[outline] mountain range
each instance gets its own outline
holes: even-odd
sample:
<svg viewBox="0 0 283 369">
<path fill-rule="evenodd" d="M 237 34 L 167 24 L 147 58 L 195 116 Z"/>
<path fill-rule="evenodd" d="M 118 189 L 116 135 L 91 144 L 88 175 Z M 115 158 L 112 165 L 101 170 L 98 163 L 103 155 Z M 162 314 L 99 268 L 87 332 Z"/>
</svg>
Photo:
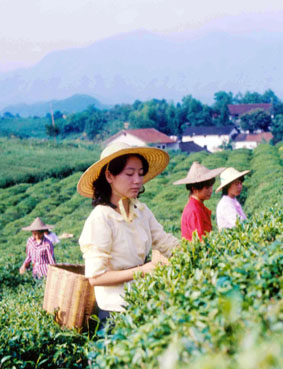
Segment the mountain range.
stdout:
<svg viewBox="0 0 283 369">
<path fill-rule="evenodd" d="M 12 105 L 6 106 L 0 113 L 8 112 L 14 115 L 18 114 L 22 117 L 37 116 L 41 117 L 46 115 L 48 113 L 59 111 L 66 114 L 75 113 L 85 110 L 88 106 L 93 105 L 98 109 L 108 108 L 101 104 L 98 100 L 88 95 L 77 94 L 68 98 L 60 100 L 52 100 L 44 102 L 37 102 L 32 104 L 20 103 Z"/>
<path fill-rule="evenodd" d="M 143 101 L 153 98 L 172 100 L 176 102 L 189 94 L 205 103 L 212 103 L 215 92 L 222 90 L 233 93 L 251 91 L 262 93 L 271 88 L 279 98 L 283 98 L 283 31 L 249 31 L 244 33 L 226 32 L 222 30 L 178 35 L 163 35 L 142 30 L 120 35 L 96 42 L 87 47 L 52 52 L 32 67 L 0 74 L 0 109 L 19 103 L 31 104 L 41 101 L 60 100 L 76 94 L 90 95 L 104 104 L 131 103 L 138 99 Z"/>
</svg>

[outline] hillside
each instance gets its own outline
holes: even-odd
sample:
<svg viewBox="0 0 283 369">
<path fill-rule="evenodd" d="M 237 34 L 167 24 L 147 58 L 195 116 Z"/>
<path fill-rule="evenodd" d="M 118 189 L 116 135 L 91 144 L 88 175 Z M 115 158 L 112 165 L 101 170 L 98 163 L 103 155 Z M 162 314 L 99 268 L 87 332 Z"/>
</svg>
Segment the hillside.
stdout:
<svg viewBox="0 0 283 369">
<path fill-rule="evenodd" d="M 235 93 L 240 91 L 255 90 L 261 92 L 267 89 L 273 89 L 278 96 L 283 97 L 282 65 L 277 62 L 282 59 L 282 32 L 274 32 L 262 30 L 259 38 L 257 30 L 244 33 L 213 29 L 194 34 L 179 34 L 175 37 L 142 31 L 124 34 L 96 42 L 88 47 L 52 52 L 32 67 L 7 73 L 0 74 L 0 108 L 19 103 L 31 104 L 40 101 L 48 101 L 52 99 L 62 99 L 75 94 L 88 94 L 107 104 L 130 103 L 137 99 L 146 100 L 153 98 L 179 101 L 183 96 L 191 94 L 205 103 L 212 102 L 215 91 L 231 91 Z"/>
<path fill-rule="evenodd" d="M 52 100 L 45 102 L 37 102 L 33 104 L 24 104 L 24 103 L 6 106 L 0 111 L 3 115 L 6 111 L 14 115 L 18 114 L 22 117 L 32 117 L 34 116 L 43 117 L 47 114 L 51 114 L 51 110 L 54 114 L 57 110 L 64 114 L 76 113 L 87 109 L 88 106 L 93 105 L 97 108 L 100 109 L 104 108 L 105 106 L 101 104 L 98 100 L 90 96 L 86 95 L 81 95 L 77 94 L 62 100 Z"/>
<path fill-rule="evenodd" d="M 174 257 L 168 270 L 160 268 L 156 275 L 140 280 L 128 298 L 130 305 L 128 312 L 116 317 L 117 328 L 114 336 L 95 336 L 95 332 L 62 331 L 53 321 L 53 317 L 42 312 L 44 282 L 32 280 L 29 274 L 20 277 L 18 270 L 24 258 L 27 233 L 20 230 L 39 215 L 47 223 L 56 225 L 55 232 L 59 234 L 66 232 L 74 234 L 74 238 L 63 240 L 54 248 L 57 262 L 83 263 L 78 241 L 83 224 L 91 209 L 91 200 L 81 197 L 76 191 L 76 185 L 87 159 L 97 160 L 100 149 L 81 146 L 58 146 L 40 141 L 29 148 L 19 140 L 5 140 L 1 144 L 10 147 L 9 164 L 13 163 L 12 172 L 16 173 L 22 166 L 26 172 L 33 170 L 38 174 L 28 183 L 25 174 L 18 173 L 17 184 L 0 190 L 0 348 L 1 368 L 87 368 L 90 362 L 92 368 L 169 368 L 184 369 L 190 362 L 197 367 L 241 369 L 248 360 L 250 369 L 278 369 L 283 358 L 281 341 L 282 335 L 282 296 L 280 288 L 282 284 L 282 228 L 283 148 L 282 143 L 275 146 L 263 144 L 252 150 L 223 151 L 212 155 L 205 152 L 189 155 L 170 153 L 171 159 L 167 170 L 146 185 L 146 192 L 140 197 L 150 208 L 166 230 L 180 237 L 180 215 L 189 195 L 183 186 L 174 186 L 172 182 L 184 176 L 193 161 L 198 160 L 209 168 L 221 166 L 233 166 L 240 170 L 251 169 L 251 173 L 245 181 L 241 200 L 249 219 L 244 225 L 239 225 L 235 230 L 219 233 L 215 228 L 215 207 L 220 195 L 214 193 L 211 200 L 206 203 L 213 213 L 214 230 L 202 245 L 197 241 L 191 244 L 184 242 Z M 7 158 L 1 149 L 0 155 L 1 163 Z M 2 175 L 3 183 L 8 183 L 7 179 L 3 170 Z M 22 161 L 19 155 L 26 151 Z M 64 171 L 68 165 L 72 171 Z"/>
</svg>

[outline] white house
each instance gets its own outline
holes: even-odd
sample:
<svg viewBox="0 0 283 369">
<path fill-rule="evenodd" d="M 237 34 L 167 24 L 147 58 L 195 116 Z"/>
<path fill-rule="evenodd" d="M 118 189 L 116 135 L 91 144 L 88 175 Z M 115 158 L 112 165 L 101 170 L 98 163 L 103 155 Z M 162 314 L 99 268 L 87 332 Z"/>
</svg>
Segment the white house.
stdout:
<svg viewBox="0 0 283 369">
<path fill-rule="evenodd" d="M 189 127 L 183 132 L 182 142 L 192 141 L 196 144 L 211 152 L 219 151 L 221 145 L 226 144 L 238 134 L 237 128 L 233 124 L 228 126 L 219 127 L 213 126 L 195 126 Z"/>
<path fill-rule="evenodd" d="M 178 149 L 178 143 L 176 139 L 173 139 L 161 132 L 153 128 L 146 128 L 142 129 L 128 129 L 122 130 L 116 134 L 107 139 L 104 143 L 108 146 L 110 143 L 123 142 L 127 143 L 132 146 L 145 146 L 149 145 L 155 147 L 163 149 L 171 149 L 175 150 Z"/>
<path fill-rule="evenodd" d="M 267 142 L 268 143 L 273 137 L 271 133 L 269 132 L 260 132 L 262 133 L 252 134 L 240 134 L 234 139 L 233 144 L 233 148 L 236 149 L 243 148 L 254 149 L 259 144 L 263 142 Z"/>
</svg>

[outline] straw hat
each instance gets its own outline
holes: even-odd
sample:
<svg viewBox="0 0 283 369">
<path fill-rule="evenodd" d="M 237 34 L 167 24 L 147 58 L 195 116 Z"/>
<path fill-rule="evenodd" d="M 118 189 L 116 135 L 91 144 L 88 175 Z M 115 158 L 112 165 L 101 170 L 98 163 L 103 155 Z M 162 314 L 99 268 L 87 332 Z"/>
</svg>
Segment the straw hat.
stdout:
<svg viewBox="0 0 283 369">
<path fill-rule="evenodd" d="M 220 185 L 216 190 L 215 192 L 217 193 L 218 192 L 226 186 L 231 183 L 235 180 L 245 175 L 250 172 L 250 170 L 246 170 L 242 172 L 240 172 L 237 170 L 231 167 L 229 168 L 227 168 L 221 173 L 220 178 Z"/>
<path fill-rule="evenodd" d="M 193 162 L 193 163 L 185 178 L 178 180 L 173 183 L 174 185 L 185 184 L 189 184 L 198 183 L 210 180 L 210 179 L 214 178 L 220 174 L 225 168 L 222 167 L 211 170 L 202 165 L 198 162 Z"/>
<path fill-rule="evenodd" d="M 44 222 L 38 217 L 31 223 L 32 224 L 26 227 L 23 227 L 22 230 L 29 231 L 35 231 L 46 230 L 54 228 L 54 225 L 48 225 L 44 224 Z"/>
<path fill-rule="evenodd" d="M 125 143 L 113 143 L 106 147 L 101 153 L 100 160 L 96 162 L 92 165 L 84 172 L 79 181 L 77 187 L 77 191 L 83 196 L 91 198 L 93 197 L 93 182 L 98 178 L 103 167 L 107 164 L 112 160 L 120 156 L 127 154 L 140 154 L 148 161 L 149 167 L 147 174 L 143 178 L 143 183 L 145 183 L 159 174 L 166 168 L 169 162 L 169 157 L 168 153 L 162 150 L 157 148 L 147 147 L 134 147 L 129 145 Z"/>
</svg>

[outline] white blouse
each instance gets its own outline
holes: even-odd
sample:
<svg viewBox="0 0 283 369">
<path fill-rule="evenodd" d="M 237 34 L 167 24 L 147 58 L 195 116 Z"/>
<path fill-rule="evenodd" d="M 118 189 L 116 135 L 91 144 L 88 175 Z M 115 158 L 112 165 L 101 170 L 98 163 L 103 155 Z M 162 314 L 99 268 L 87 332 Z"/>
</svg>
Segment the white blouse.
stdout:
<svg viewBox="0 0 283 369">
<path fill-rule="evenodd" d="M 220 231 L 223 228 L 231 228 L 235 226 L 237 218 L 241 221 L 246 219 L 246 216 L 240 204 L 236 198 L 232 198 L 226 195 L 223 195 L 217 206 L 216 211 L 216 216 L 217 224 Z"/>
<path fill-rule="evenodd" d="M 173 248 L 177 246 L 180 242 L 174 236 L 165 232 L 152 213 L 146 205 L 136 200 L 131 200 L 130 207 L 131 221 L 126 221 L 122 215 L 109 206 L 100 205 L 96 206 L 87 219 L 80 237 L 79 242 L 85 261 L 85 276 L 89 278 L 97 276 L 107 271 L 128 269 L 144 264 L 146 257 L 152 248 L 160 251 L 164 256 L 169 257 Z M 122 311 L 125 304 L 124 297 L 124 283 L 111 286 L 95 286 L 95 294 L 98 306 L 103 310 L 116 311 Z"/>
</svg>

